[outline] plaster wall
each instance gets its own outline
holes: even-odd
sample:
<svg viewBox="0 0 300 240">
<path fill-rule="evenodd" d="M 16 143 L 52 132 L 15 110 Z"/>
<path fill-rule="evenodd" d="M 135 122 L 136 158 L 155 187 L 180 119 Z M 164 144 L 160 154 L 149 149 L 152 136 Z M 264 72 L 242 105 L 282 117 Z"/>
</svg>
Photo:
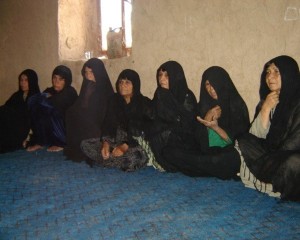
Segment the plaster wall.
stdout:
<svg viewBox="0 0 300 240">
<path fill-rule="evenodd" d="M 198 99 L 200 80 L 203 72 L 212 65 L 220 65 L 228 71 L 237 88 L 247 103 L 252 118 L 255 106 L 258 100 L 258 93 L 260 73 L 265 62 L 274 57 L 283 54 L 292 56 L 300 63 L 300 46 L 299 42 L 300 30 L 300 2 L 295 0 L 149 0 L 133 0 L 132 25 L 133 37 L 132 56 L 118 59 L 104 60 L 106 66 L 113 85 L 120 71 L 125 68 L 132 68 L 139 72 L 142 82 L 142 92 L 152 99 L 156 86 L 155 74 L 159 65 L 168 60 L 175 60 L 182 64 L 190 87 Z M 95 0 L 84 1 L 80 0 L 62 0 L 58 1 L 46 0 L 0 0 L 0 54 L 1 58 L 0 67 L 1 74 L 0 105 L 17 89 L 17 76 L 24 68 L 34 68 L 38 73 L 42 90 L 51 84 L 51 74 L 54 67 L 59 64 L 64 64 L 70 67 L 73 73 L 73 85 L 79 91 L 82 80 L 80 71 L 84 61 L 83 57 L 78 57 L 86 48 L 98 50 L 95 46 L 98 37 L 95 28 L 96 23 L 82 16 L 92 15 L 90 10 L 82 6 L 91 6 Z M 60 3 L 71 4 L 74 8 L 70 14 L 66 13 L 66 18 L 62 18 L 58 13 L 58 7 Z M 297 10 L 296 15 L 296 20 L 286 21 L 285 16 L 287 7 L 293 7 Z M 74 29 L 68 33 L 60 31 L 59 37 L 59 24 L 67 19 L 69 16 L 67 30 Z M 69 48 L 63 45 L 69 36 Z M 88 11 L 85 15 L 77 9 Z"/>
</svg>

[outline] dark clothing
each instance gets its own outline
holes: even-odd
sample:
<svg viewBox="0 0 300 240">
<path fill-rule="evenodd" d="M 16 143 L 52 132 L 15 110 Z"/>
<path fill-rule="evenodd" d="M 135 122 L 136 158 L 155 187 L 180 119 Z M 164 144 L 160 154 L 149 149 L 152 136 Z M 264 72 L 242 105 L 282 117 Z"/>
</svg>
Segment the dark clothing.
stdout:
<svg viewBox="0 0 300 240">
<path fill-rule="evenodd" d="M 22 143 L 26 138 L 29 132 L 30 127 L 30 123 L 28 110 L 26 101 L 24 101 L 23 96 L 23 92 L 15 92 L 4 105 L 0 107 L 0 127 L 1 131 L 0 138 L 1 139 L 0 148 L 1 153 L 12 151 L 22 148 Z"/>
<path fill-rule="evenodd" d="M 109 100 L 107 111 L 103 126 L 103 130 L 101 136 L 101 141 L 107 141 L 112 149 L 125 143 L 130 147 L 126 153 L 119 157 L 110 156 L 109 159 L 103 160 L 101 153 L 102 146 L 100 142 L 94 139 L 87 139 L 82 142 L 81 146 L 84 153 L 96 163 L 106 167 L 114 167 L 119 168 L 125 171 L 133 171 L 146 166 L 148 160 L 146 155 L 143 150 L 139 145 L 137 141 L 137 137 L 143 137 L 146 132 L 148 132 L 148 128 L 153 118 L 153 110 L 151 100 L 140 93 L 140 80 L 138 75 L 134 70 L 126 69 L 121 72 L 116 83 L 117 92 Z M 119 82 L 122 80 L 128 80 L 132 82 L 133 88 L 133 95 L 127 104 L 119 89 Z"/>
<path fill-rule="evenodd" d="M 184 174 L 188 176 L 195 177 L 217 177 L 224 180 L 231 179 L 238 179 L 237 174 L 240 168 L 240 157 L 239 153 L 235 150 L 233 145 L 230 145 L 223 148 L 215 147 L 210 148 L 210 151 L 205 153 L 195 149 L 186 149 L 170 147 L 166 147 L 163 152 L 166 157 L 171 160 L 176 169 Z"/>
<path fill-rule="evenodd" d="M 100 59 L 92 58 L 83 65 L 82 71 L 83 81 L 79 96 L 76 101 L 68 110 L 66 114 L 66 141 L 67 143 L 64 149 L 64 154 L 66 158 L 75 161 L 82 161 L 86 158 L 79 147 L 82 140 L 101 136 L 102 132 L 103 123 L 107 107 L 109 97 L 113 94 L 113 89 L 104 65 Z M 86 67 L 90 68 L 93 72 L 96 82 L 89 80 L 85 78 L 85 69 Z"/>
<path fill-rule="evenodd" d="M 195 97 L 191 90 L 188 89 L 184 73 L 182 67 L 177 62 L 169 61 L 160 66 L 157 71 L 157 82 L 158 86 L 154 95 L 153 101 L 155 112 L 155 119 L 150 132 L 147 137 L 147 139 L 154 154 L 156 162 L 165 170 L 169 172 L 174 172 L 177 170 L 172 163 L 172 159 L 162 155 L 164 149 L 167 145 L 175 148 L 180 147 L 184 149 L 193 147 L 194 141 L 194 132 L 196 121 L 196 112 L 197 102 Z M 169 79 L 169 89 L 166 89 L 159 86 L 159 71 L 167 72 Z"/>
<path fill-rule="evenodd" d="M 28 109 L 27 102 L 28 98 L 35 94 L 40 92 L 38 84 L 38 79 L 37 75 L 35 71 L 30 69 L 25 69 L 19 76 L 19 85 L 20 83 L 20 79 L 22 75 L 26 75 L 28 80 L 29 91 L 26 97 L 24 99 L 24 93 L 21 88 L 10 97 L 3 106 L 0 107 L 0 153 L 12 151 L 22 148 L 22 142 L 26 139 L 30 129 L 30 117 Z"/>
<path fill-rule="evenodd" d="M 169 146 L 164 149 L 164 155 L 174 166 L 178 170 L 189 176 L 211 176 L 223 179 L 237 178 L 237 174 L 240 166 L 240 158 L 238 153 L 234 148 L 233 144 L 227 146 L 223 148 L 217 146 L 213 147 L 209 147 L 208 128 L 204 125 L 198 122 L 194 132 L 197 145 L 191 146 L 191 150 L 173 147 Z M 233 143 L 236 138 L 247 131 L 249 127 L 249 116 L 247 106 L 239 94 L 228 74 L 223 68 L 215 66 L 206 70 L 203 75 L 202 78 L 200 94 L 200 100 L 198 104 L 198 113 L 203 119 L 208 111 L 217 105 L 220 106 L 222 111 L 221 116 L 218 120 L 218 124 L 227 134 Z M 207 92 L 205 84 L 207 79 L 216 92 L 218 97 L 218 100 L 213 99 Z"/>
<path fill-rule="evenodd" d="M 102 139 L 106 137 L 116 139 L 118 128 L 127 133 L 126 139 L 121 140 L 128 143 L 129 147 L 138 145 L 133 136 L 142 136 L 147 132 L 153 116 L 152 104 L 150 99 L 140 94 L 137 96 L 133 97 L 130 103 L 126 104 L 125 100 L 116 92 L 110 99 L 106 117 L 105 120 L 102 135 Z"/>
<path fill-rule="evenodd" d="M 273 192 L 281 192 L 281 198 L 283 198 L 300 201 L 300 190 L 299 186 L 300 182 L 300 98 L 296 104 L 291 104 L 294 105 L 289 115 L 290 117 L 285 128 L 286 132 L 280 140 L 280 144 L 277 149 L 270 149 L 266 139 L 257 138 L 257 137 L 249 133 L 243 136 L 238 140 L 241 151 L 247 165 L 251 172 L 260 180 L 267 183 L 271 183 L 273 186 Z"/>
<path fill-rule="evenodd" d="M 299 68 L 295 60 L 287 56 L 280 56 L 269 61 L 265 66 L 262 74 L 261 87 L 260 89 L 261 101 L 256 109 L 255 118 L 261 110 L 262 103 L 266 97 L 270 92 L 266 86 L 266 69 L 272 62 L 279 69 L 281 78 L 281 88 L 279 98 L 279 103 L 276 107 L 275 113 L 270 120 L 271 124 L 269 131 L 265 139 L 259 138 L 249 133 L 238 139 L 240 149 L 248 167 L 254 176 L 263 182 L 273 184 L 273 192 L 280 192 L 283 199 L 300 200 L 300 190 L 299 186 L 300 182 L 300 98 L 299 94 L 300 88 Z"/>
<path fill-rule="evenodd" d="M 75 89 L 71 86 L 67 86 L 59 92 L 56 92 L 53 87 L 47 89 L 41 94 L 34 95 L 30 98 L 28 103 L 30 111 L 33 135 L 30 141 L 30 145 L 34 145 L 36 144 L 41 145 L 56 146 L 63 147 L 65 144 L 65 114 L 67 109 L 73 104 L 77 97 L 77 93 Z"/>
<path fill-rule="evenodd" d="M 228 73 L 222 68 L 217 66 L 214 66 L 209 68 L 204 72 L 202 77 L 199 101 L 198 106 L 198 113 L 203 119 L 209 110 L 216 106 L 220 106 L 222 111 L 221 116 L 218 120 L 218 124 L 228 135 L 232 142 L 238 137 L 242 134 L 248 131 L 250 125 L 248 109 L 243 99 L 238 92 L 231 79 Z M 198 142 L 202 152 L 209 151 L 208 147 L 208 134 L 203 134 L 203 124 L 197 124 L 198 128 L 197 129 L 198 133 L 196 135 Z M 213 99 L 208 93 L 205 85 L 207 79 L 210 84 L 215 90 L 219 99 Z"/>
</svg>

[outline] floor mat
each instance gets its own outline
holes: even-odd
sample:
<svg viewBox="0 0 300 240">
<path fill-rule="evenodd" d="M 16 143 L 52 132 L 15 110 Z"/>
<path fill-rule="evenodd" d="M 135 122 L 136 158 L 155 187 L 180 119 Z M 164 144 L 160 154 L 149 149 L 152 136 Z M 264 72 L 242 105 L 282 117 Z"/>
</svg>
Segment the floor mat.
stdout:
<svg viewBox="0 0 300 240">
<path fill-rule="evenodd" d="M 0 155 L 0 239 L 6 240 L 21 239 L 161 239 L 300 239 L 300 204 L 293 202 L 285 202 L 244 187 L 240 181 L 224 181 L 213 178 L 191 178 L 178 173 L 161 173 L 150 167 L 131 173 L 126 173 L 116 169 L 91 168 L 84 163 L 74 163 L 66 160 L 61 152 L 55 153 L 50 153 L 45 150 L 41 150 L 34 153 L 19 151 Z"/>
</svg>

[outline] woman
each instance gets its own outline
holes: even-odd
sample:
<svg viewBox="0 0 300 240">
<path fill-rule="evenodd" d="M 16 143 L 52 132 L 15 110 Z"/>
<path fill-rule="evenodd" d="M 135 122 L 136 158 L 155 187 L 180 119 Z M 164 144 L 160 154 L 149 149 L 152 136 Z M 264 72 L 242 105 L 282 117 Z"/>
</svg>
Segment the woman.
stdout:
<svg viewBox="0 0 300 240">
<path fill-rule="evenodd" d="M 288 56 L 278 56 L 265 64 L 261 77 L 260 96 L 260 101 L 256 109 L 255 117 L 250 129 L 250 133 L 246 134 L 238 139 L 238 145 L 244 160 L 241 170 L 241 176 L 243 181 L 253 187 L 272 196 L 280 195 L 281 199 L 300 200 L 300 189 L 299 187 L 300 179 L 300 85 L 299 68 L 297 62 L 292 58 Z M 245 176 L 253 181 L 252 182 L 246 181 Z"/>
<path fill-rule="evenodd" d="M 153 161 L 154 166 L 169 172 L 173 172 L 177 170 L 172 163 L 172 159 L 167 158 L 169 153 L 162 155 L 163 148 L 167 145 L 173 146 L 175 148 L 179 147 L 186 148 L 193 146 L 194 141 L 193 134 L 196 121 L 196 108 L 197 104 L 196 99 L 191 90 L 189 90 L 182 66 L 177 61 L 167 61 L 158 68 L 156 76 L 157 82 L 157 88 L 154 95 L 153 102 L 155 110 L 155 119 L 150 134 L 147 138 L 150 146 L 155 158 L 154 163 Z"/>
<path fill-rule="evenodd" d="M 113 94 L 113 89 L 110 80 L 103 63 L 100 59 L 92 58 L 85 63 L 81 71 L 83 78 L 82 85 L 79 96 L 73 106 L 68 109 L 66 116 L 66 145 L 64 149 L 64 154 L 66 158 L 78 162 L 85 160 L 85 156 L 80 149 L 80 144 L 82 140 L 101 136 L 103 123 L 108 102 L 109 97 Z"/>
<path fill-rule="evenodd" d="M 29 105 L 33 134 L 30 141 L 30 145 L 26 150 L 30 152 L 43 148 L 43 146 L 48 146 L 47 151 L 54 152 L 62 151 L 65 144 L 65 114 L 68 108 L 73 104 L 77 97 L 77 91 L 71 86 L 72 80 L 72 74 L 70 69 L 64 65 L 60 65 L 53 70 L 52 77 L 52 87 L 48 88 L 41 94 L 36 94 L 29 99 Z"/>
<path fill-rule="evenodd" d="M 117 92 L 111 98 L 108 106 L 103 128 L 101 140 L 98 138 L 83 140 L 81 146 L 83 151 L 92 161 L 92 165 L 95 163 L 99 164 L 105 167 L 115 167 L 127 171 L 133 171 L 146 166 L 148 160 L 145 153 L 138 143 L 138 138 L 142 137 L 145 131 L 147 133 L 148 126 L 153 117 L 151 104 L 151 100 L 141 94 L 140 89 L 140 79 L 138 73 L 130 69 L 125 69 L 120 74 L 117 80 L 116 85 Z"/>
<path fill-rule="evenodd" d="M 30 119 L 27 104 L 28 100 L 31 96 L 35 94 L 40 93 L 38 82 L 38 77 L 35 71 L 31 69 L 26 69 L 19 75 L 18 80 L 19 90 L 12 95 L 0 109 L 0 127 L 1 131 L 0 140 L 0 152 L 2 153 L 16 150 L 26 146 L 26 139 L 28 135 L 30 128 Z"/>
<path fill-rule="evenodd" d="M 179 148 L 173 149 L 169 147 L 164 151 L 173 153 L 166 156 L 172 159 L 178 170 L 190 176 L 212 176 L 224 179 L 236 178 L 240 167 L 240 158 L 238 153 L 234 148 L 234 143 L 236 138 L 247 131 L 249 127 L 249 116 L 247 107 L 234 85 L 228 73 L 222 68 L 218 66 L 214 66 L 207 69 L 203 74 L 201 84 L 200 96 L 198 106 L 199 116 L 197 116 L 198 122 L 195 133 L 195 138 L 197 142 L 197 148 L 193 151 L 185 151 Z"/>
</svg>

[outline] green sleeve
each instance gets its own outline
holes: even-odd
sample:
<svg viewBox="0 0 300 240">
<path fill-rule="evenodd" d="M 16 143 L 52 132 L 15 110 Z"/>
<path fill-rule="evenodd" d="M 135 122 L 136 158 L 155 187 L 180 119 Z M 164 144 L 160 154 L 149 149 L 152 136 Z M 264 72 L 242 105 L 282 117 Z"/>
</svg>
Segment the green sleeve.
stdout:
<svg viewBox="0 0 300 240">
<path fill-rule="evenodd" d="M 221 138 L 220 135 L 213 130 L 212 129 L 208 129 L 209 146 L 209 147 L 213 147 L 215 146 L 220 147 L 224 147 L 228 145 L 232 144 L 232 140 L 230 138 L 229 141 L 227 141 Z"/>
</svg>

